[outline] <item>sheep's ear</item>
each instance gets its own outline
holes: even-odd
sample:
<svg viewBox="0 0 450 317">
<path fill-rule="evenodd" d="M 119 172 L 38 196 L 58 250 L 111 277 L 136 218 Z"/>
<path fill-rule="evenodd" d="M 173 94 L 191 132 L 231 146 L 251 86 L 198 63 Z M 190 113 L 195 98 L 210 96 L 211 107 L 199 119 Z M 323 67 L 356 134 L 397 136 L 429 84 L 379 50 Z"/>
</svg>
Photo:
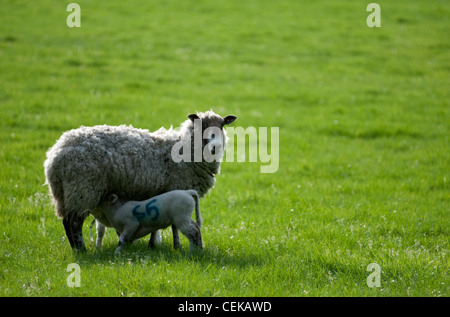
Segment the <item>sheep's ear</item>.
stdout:
<svg viewBox="0 0 450 317">
<path fill-rule="evenodd" d="M 114 194 L 111 194 L 110 197 L 110 202 L 113 204 L 117 202 L 118 198 L 118 196 Z"/>
<path fill-rule="evenodd" d="M 188 115 L 188 117 L 193 123 L 195 119 L 200 119 L 197 114 L 192 114 Z"/>
<path fill-rule="evenodd" d="M 226 125 L 233 123 L 237 118 L 236 116 L 232 115 L 228 115 L 223 118 L 224 122 L 223 124 Z"/>
</svg>

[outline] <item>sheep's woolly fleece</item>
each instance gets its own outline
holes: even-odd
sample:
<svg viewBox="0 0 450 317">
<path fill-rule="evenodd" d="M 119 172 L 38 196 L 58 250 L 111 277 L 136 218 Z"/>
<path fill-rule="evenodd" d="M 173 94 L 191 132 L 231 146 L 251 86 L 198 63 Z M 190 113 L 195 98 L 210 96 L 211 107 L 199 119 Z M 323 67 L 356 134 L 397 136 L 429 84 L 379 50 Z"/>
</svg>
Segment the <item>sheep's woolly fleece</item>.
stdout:
<svg viewBox="0 0 450 317">
<path fill-rule="evenodd" d="M 53 198 L 57 215 L 63 218 L 72 213 L 84 215 L 94 210 L 104 196 L 113 192 L 123 199 L 132 200 L 143 200 L 162 193 L 177 189 L 195 189 L 202 198 L 214 185 L 215 181 L 214 174 L 218 174 L 220 170 L 220 162 L 174 162 L 171 157 L 171 150 L 174 144 L 185 138 L 193 138 L 194 123 L 190 120 L 186 120 L 178 129 L 166 129 L 162 128 L 152 133 L 147 130 L 134 128 L 130 125 L 83 127 L 65 132 L 52 148 L 47 153 L 47 159 L 44 164 L 46 180 Z M 220 116 L 211 111 L 197 114 L 208 126 L 213 125 L 217 126 L 224 120 Z"/>
</svg>

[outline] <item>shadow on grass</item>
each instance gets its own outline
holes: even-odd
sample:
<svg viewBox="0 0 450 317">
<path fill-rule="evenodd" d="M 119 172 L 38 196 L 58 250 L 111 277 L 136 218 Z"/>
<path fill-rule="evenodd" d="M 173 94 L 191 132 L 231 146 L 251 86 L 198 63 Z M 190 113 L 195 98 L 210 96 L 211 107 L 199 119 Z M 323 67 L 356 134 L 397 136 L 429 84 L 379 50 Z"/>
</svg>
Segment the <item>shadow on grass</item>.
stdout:
<svg viewBox="0 0 450 317">
<path fill-rule="evenodd" d="M 173 249 L 171 244 L 165 242 L 153 249 L 147 248 L 146 241 L 142 240 L 136 241 L 121 251 L 121 254 L 115 257 L 114 253 L 116 246 L 111 244 L 104 246 L 100 252 L 94 248 L 88 248 L 87 252 L 81 253 L 75 252 L 74 257 L 78 264 L 87 266 L 100 264 L 126 264 L 133 263 L 140 264 L 144 262 L 153 263 L 168 263 L 172 264 L 185 262 L 199 264 L 206 267 L 210 265 L 215 265 L 221 267 L 225 267 L 229 266 L 243 268 L 250 266 L 264 266 L 264 258 L 256 254 L 240 252 L 233 252 L 228 249 L 224 250 L 217 246 L 207 246 L 200 250 L 196 250 L 191 253 L 188 246 L 178 250 Z"/>
</svg>

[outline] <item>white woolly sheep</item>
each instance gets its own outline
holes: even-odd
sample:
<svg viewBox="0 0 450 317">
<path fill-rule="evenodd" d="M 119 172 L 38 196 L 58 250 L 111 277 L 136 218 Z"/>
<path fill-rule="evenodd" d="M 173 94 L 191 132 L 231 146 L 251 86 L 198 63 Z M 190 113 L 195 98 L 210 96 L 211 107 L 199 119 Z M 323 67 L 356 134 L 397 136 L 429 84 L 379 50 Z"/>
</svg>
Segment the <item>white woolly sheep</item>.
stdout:
<svg viewBox="0 0 450 317">
<path fill-rule="evenodd" d="M 157 230 L 167 228 L 170 224 L 175 235 L 178 237 L 178 229 L 189 239 L 191 252 L 196 248 L 202 248 L 202 240 L 200 230 L 202 223 L 199 204 L 199 198 L 196 190 L 174 190 L 151 198 L 144 201 L 124 201 L 114 194 L 109 195 L 98 205 L 103 212 L 103 224 L 97 218 L 97 228 L 102 228 L 103 225 L 114 227 L 120 236 L 119 243 L 114 255 L 117 255 L 123 247 L 132 242 Z M 98 230 L 96 247 L 101 248 L 104 230 Z M 174 246 L 176 249 L 181 246 L 179 240 L 174 238 Z M 194 207 L 196 212 L 196 223 L 191 220 Z"/>
<path fill-rule="evenodd" d="M 85 219 L 109 193 L 114 193 L 123 199 L 138 201 L 176 189 L 195 189 L 201 198 L 215 185 L 215 174 L 220 173 L 220 163 L 227 139 L 223 127 L 238 119 L 233 115 L 222 117 L 211 111 L 207 112 L 189 115 L 187 119 L 178 130 L 162 128 L 152 133 L 147 130 L 133 128 L 132 126 L 105 126 L 83 127 L 65 132 L 56 143 L 47 153 L 47 158 L 44 164 L 45 175 L 55 206 L 57 216 L 62 217 L 65 230 L 71 247 L 76 250 L 86 251 L 81 228 Z M 208 160 L 202 155 L 199 160 L 197 155 L 199 146 L 216 157 L 213 161 Z M 222 133 L 221 138 L 214 138 L 217 133 L 204 137 L 204 133 L 210 128 L 214 128 Z M 176 155 L 183 151 L 183 160 L 173 160 L 174 147 Z M 158 231 L 152 234 L 152 241 L 157 240 L 160 233 Z M 196 141 L 195 135 L 200 135 L 201 143 Z M 177 148 L 181 143 L 183 148 Z M 217 159 L 217 149 L 220 155 Z M 215 143 L 218 139 L 222 142 Z"/>
</svg>

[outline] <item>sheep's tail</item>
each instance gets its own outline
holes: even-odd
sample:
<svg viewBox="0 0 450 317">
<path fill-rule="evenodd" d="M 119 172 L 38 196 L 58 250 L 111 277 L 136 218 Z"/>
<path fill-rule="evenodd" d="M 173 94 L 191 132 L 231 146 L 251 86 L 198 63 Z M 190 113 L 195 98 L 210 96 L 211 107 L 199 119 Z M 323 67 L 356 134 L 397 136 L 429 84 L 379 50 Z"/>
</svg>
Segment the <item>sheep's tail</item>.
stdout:
<svg viewBox="0 0 450 317">
<path fill-rule="evenodd" d="M 196 220 L 197 224 L 201 229 L 202 225 L 202 219 L 200 209 L 199 198 L 198 194 L 196 190 L 189 190 L 189 192 L 192 196 L 194 198 L 195 204 Z"/>
<path fill-rule="evenodd" d="M 51 194 L 53 203 L 55 207 L 56 215 L 61 218 L 67 217 L 67 213 L 64 207 L 64 194 L 63 183 L 57 172 L 57 168 L 55 168 L 56 162 L 55 164 L 54 159 L 47 159 L 44 163 L 44 170 L 46 179 L 44 185 L 48 185 L 50 193 Z"/>
</svg>

